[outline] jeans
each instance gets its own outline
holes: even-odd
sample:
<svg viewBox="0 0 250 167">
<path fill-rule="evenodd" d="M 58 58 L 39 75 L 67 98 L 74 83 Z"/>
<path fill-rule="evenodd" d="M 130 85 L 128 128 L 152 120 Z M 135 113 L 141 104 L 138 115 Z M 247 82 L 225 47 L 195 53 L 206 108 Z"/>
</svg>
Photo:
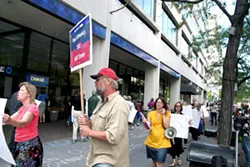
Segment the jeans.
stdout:
<svg viewBox="0 0 250 167">
<path fill-rule="evenodd" d="M 113 167 L 109 164 L 104 163 L 100 163 L 93 166 L 94 167 Z"/>
<path fill-rule="evenodd" d="M 250 167 L 250 136 L 243 136 L 242 139 L 242 148 L 245 153 L 246 159 L 246 163 L 248 167 Z"/>
<path fill-rule="evenodd" d="M 137 112 L 134 120 L 134 124 L 140 123 L 141 117 L 142 116 L 138 113 L 140 112 Z"/>
</svg>

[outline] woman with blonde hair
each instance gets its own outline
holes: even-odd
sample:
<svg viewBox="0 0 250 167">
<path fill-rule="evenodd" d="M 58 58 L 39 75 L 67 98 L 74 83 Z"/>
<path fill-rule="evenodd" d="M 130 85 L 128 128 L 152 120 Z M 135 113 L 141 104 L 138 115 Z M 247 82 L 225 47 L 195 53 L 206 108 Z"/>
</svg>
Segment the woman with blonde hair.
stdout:
<svg viewBox="0 0 250 167">
<path fill-rule="evenodd" d="M 22 82 L 19 86 L 20 88 L 18 92 L 17 98 L 23 105 L 16 113 L 11 116 L 7 114 L 3 114 L 3 123 L 11 125 L 16 127 L 15 140 L 14 148 L 13 157 L 16 163 L 17 167 L 31 166 L 38 167 L 42 167 L 43 157 L 43 148 L 42 144 L 38 135 L 38 126 L 39 112 L 38 108 L 35 103 L 36 90 L 35 86 L 27 82 Z"/>
</svg>

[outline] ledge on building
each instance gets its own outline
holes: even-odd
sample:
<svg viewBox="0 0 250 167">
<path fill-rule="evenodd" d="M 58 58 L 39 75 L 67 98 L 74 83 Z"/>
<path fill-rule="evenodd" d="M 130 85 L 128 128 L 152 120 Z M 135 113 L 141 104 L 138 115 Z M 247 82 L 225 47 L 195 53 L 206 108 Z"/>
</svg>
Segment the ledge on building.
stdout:
<svg viewBox="0 0 250 167">
<path fill-rule="evenodd" d="M 138 7 L 138 5 L 137 5 L 132 1 L 131 0 L 128 4 L 127 8 L 135 15 L 147 26 L 151 29 L 154 33 L 159 32 L 160 29 L 152 19 L 147 16 L 143 10 Z M 130 0 L 120 0 L 121 3 L 125 4 Z"/>
<path fill-rule="evenodd" d="M 181 85 L 181 88 L 180 93 L 183 94 L 195 95 L 199 95 L 200 93 L 198 89 L 197 90 L 196 86 L 187 84 L 183 85 Z"/>
</svg>

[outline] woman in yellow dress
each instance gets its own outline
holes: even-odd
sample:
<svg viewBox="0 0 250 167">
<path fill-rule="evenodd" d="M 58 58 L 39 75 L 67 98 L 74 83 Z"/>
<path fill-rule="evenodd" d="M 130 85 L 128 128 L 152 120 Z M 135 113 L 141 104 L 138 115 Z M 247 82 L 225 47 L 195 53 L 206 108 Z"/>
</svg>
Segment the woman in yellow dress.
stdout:
<svg viewBox="0 0 250 167">
<path fill-rule="evenodd" d="M 147 158 L 151 158 L 152 159 L 153 167 L 163 167 L 166 159 L 168 149 L 169 147 L 170 149 L 171 145 L 170 139 L 166 138 L 164 134 L 164 130 L 170 126 L 170 109 L 167 108 L 167 104 L 164 98 L 161 97 L 157 98 L 154 104 L 154 108 L 156 109 L 148 113 L 147 119 L 143 118 L 142 121 L 143 122 L 145 127 L 150 130 L 148 135 L 144 143 L 146 146 L 147 154 Z M 147 121 L 150 123 L 150 127 L 146 125 Z"/>
</svg>

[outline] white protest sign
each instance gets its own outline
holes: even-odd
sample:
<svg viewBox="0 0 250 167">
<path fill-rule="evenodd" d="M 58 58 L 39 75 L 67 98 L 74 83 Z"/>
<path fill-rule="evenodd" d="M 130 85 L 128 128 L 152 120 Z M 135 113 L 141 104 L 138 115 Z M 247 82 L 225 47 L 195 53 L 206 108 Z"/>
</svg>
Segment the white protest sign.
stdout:
<svg viewBox="0 0 250 167">
<path fill-rule="evenodd" d="M 191 119 L 192 121 L 193 117 L 192 106 L 190 105 L 186 106 L 183 106 L 182 114 L 183 112 L 183 114 L 188 116 L 190 121 Z"/>
<path fill-rule="evenodd" d="M 177 130 L 177 134 L 176 137 L 179 138 L 183 138 L 187 139 L 188 137 L 189 125 L 188 121 L 189 123 L 189 117 L 185 115 L 175 114 L 171 114 L 170 125 L 170 126 L 175 128 Z"/>
<path fill-rule="evenodd" d="M 35 99 L 35 104 L 36 102 L 37 108 L 41 103 L 41 101 Z"/>
<path fill-rule="evenodd" d="M 209 114 L 205 105 L 203 105 L 202 107 L 201 105 L 201 110 L 203 113 L 204 117 L 209 117 Z"/>
<path fill-rule="evenodd" d="M 5 137 L 3 131 L 3 126 L 2 128 L 3 122 L 3 117 L 2 117 L 4 113 L 4 110 L 6 105 L 7 99 L 0 98 L 0 158 L 1 158 L 7 162 L 11 164 L 16 165 L 11 153 L 10 152 L 5 140 Z"/>
<path fill-rule="evenodd" d="M 131 123 L 133 123 L 135 117 L 137 113 L 137 110 L 135 109 L 131 109 L 129 112 L 128 118 L 128 122 Z"/>
<path fill-rule="evenodd" d="M 197 109 L 193 109 L 192 111 L 193 115 L 192 123 L 191 127 L 193 127 L 197 129 L 198 129 L 200 123 L 201 115 L 201 110 L 200 113 Z"/>
</svg>

